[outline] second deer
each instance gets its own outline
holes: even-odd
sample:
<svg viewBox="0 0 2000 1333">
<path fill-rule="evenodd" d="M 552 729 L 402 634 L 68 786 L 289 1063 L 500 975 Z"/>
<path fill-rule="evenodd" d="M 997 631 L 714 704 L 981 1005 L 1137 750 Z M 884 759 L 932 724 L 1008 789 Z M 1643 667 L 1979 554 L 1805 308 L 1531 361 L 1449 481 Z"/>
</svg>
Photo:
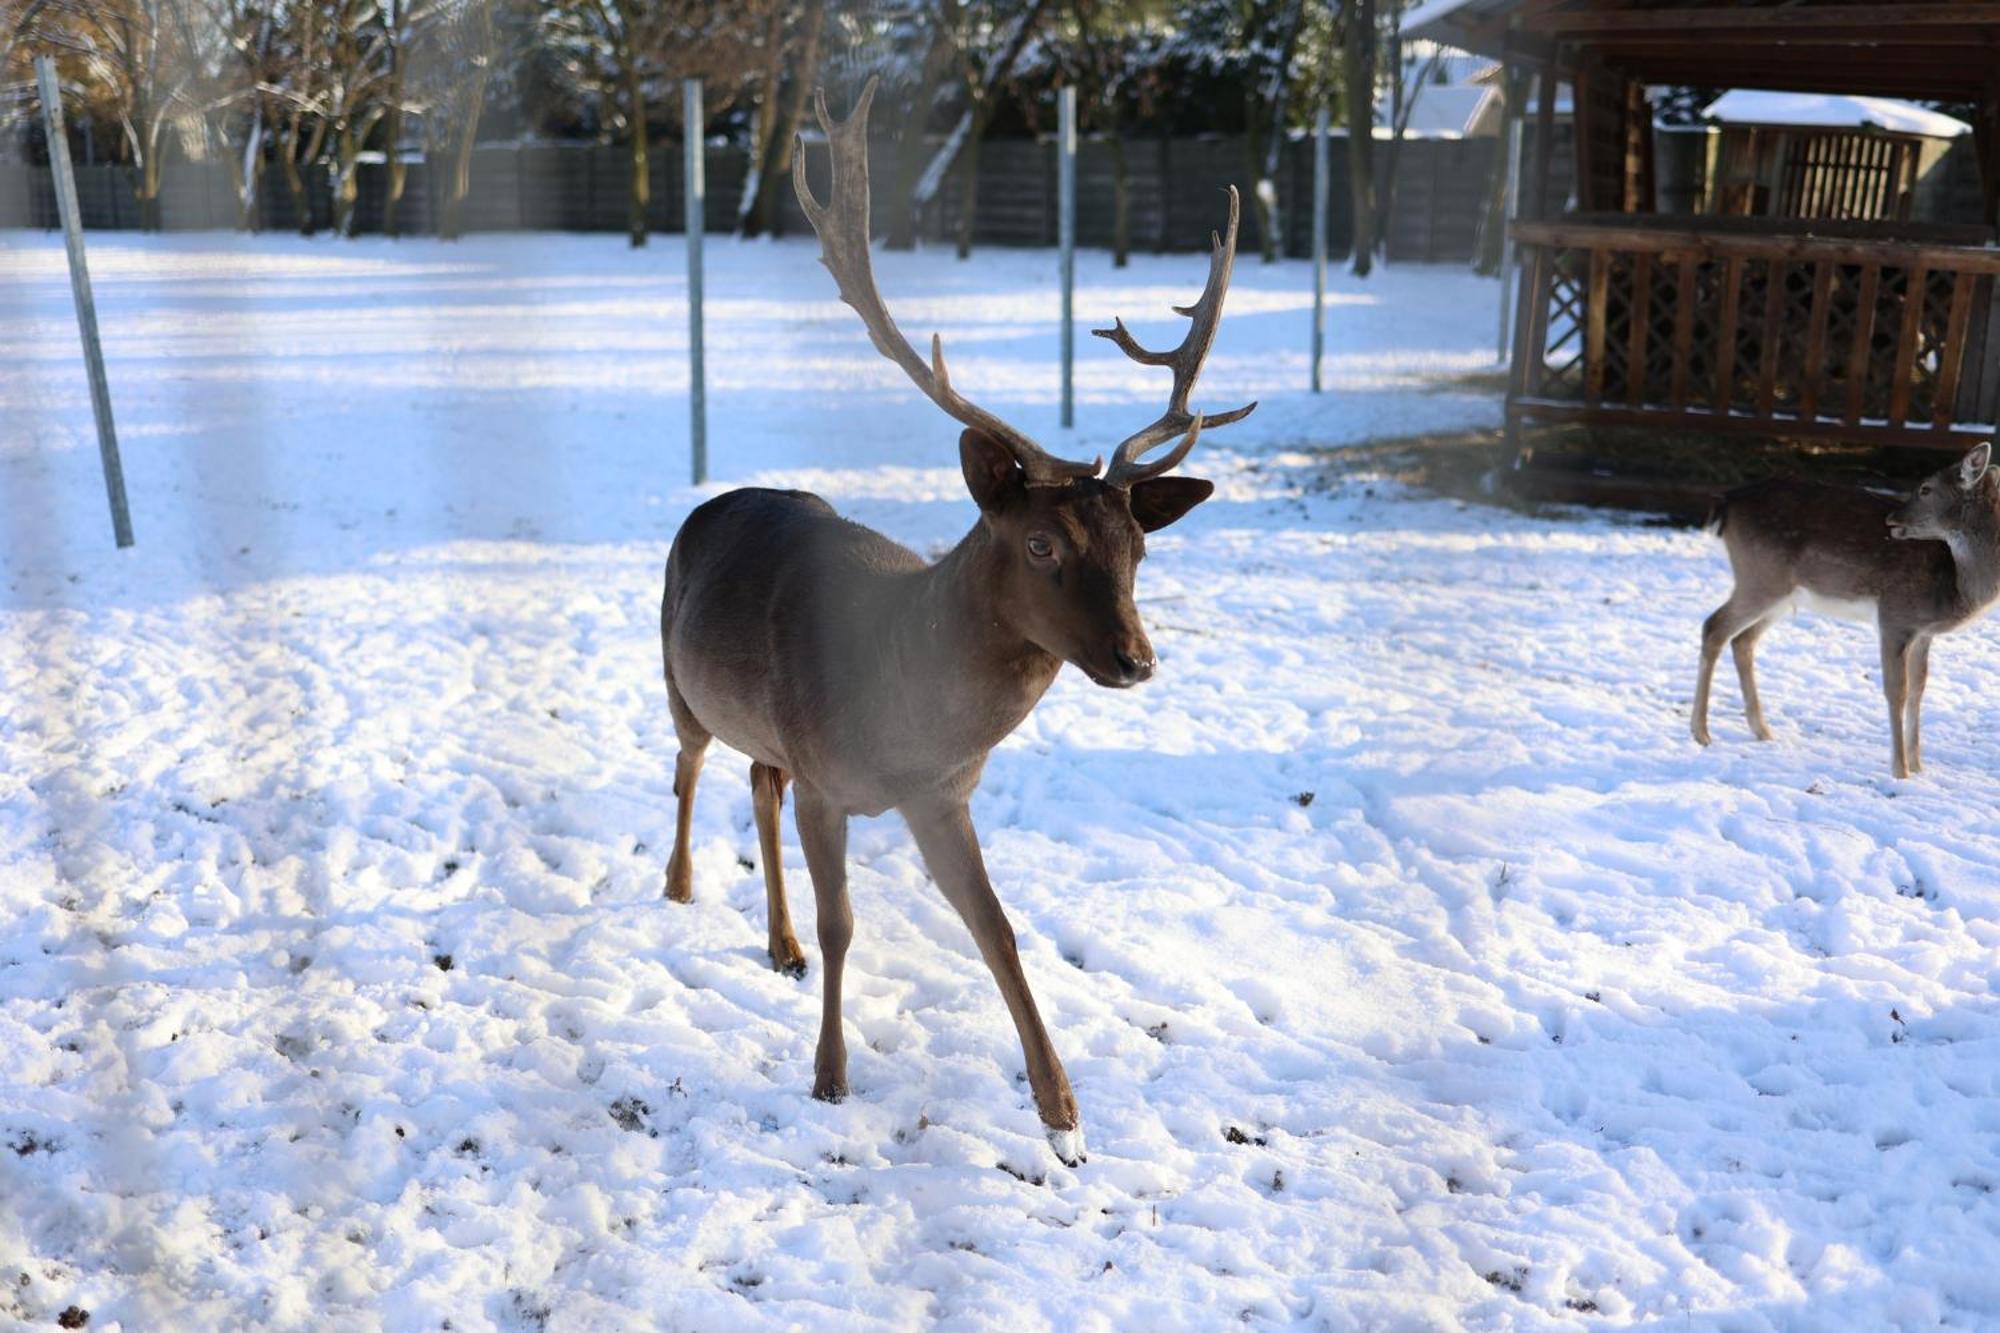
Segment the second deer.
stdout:
<svg viewBox="0 0 2000 1333">
<path fill-rule="evenodd" d="M 1880 641 L 1882 680 L 1890 716 L 1892 772 L 1899 779 L 1921 771 L 1920 711 L 1934 636 L 1967 625 L 2000 599 L 2000 478 L 1990 468 L 1992 446 L 1982 442 L 1956 463 L 1926 478 L 1905 503 L 1867 491 L 1785 480 L 1756 483 L 1725 495 L 1711 519 L 1727 548 L 1735 578 L 1734 592 L 1704 624 L 1700 669 L 1692 713 L 1692 737 L 1703 746 L 1710 743 L 1707 715 L 1712 673 L 1725 643 L 1733 650 L 1749 726 L 1758 739 L 1770 740 L 1754 677 L 1754 651 L 1759 638 L 1795 604 L 1875 623 Z"/>
</svg>

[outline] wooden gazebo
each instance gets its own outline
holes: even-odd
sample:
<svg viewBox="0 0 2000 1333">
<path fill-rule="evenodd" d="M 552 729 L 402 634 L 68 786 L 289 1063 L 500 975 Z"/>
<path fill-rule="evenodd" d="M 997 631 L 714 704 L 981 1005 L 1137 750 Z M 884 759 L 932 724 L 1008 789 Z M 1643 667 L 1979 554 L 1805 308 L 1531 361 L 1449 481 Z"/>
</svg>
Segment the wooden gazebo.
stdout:
<svg viewBox="0 0 2000 1333">
<path fill-rule="evenodd" d="M 1408 31 L 1494 56 L 1534 80 L 1535 103 L 1518 213 L 1510 227 L 1520 260 L 1518 319 L 1505 413 L 1511 437 L 1527 422 L 1574 421 L 1938 446 L 1992 437 L 2000 410 L 2000 307 L 1992 300 L 2000 253 L 1992 244 L 2000 214 L 2000 0 L 1918 3 L 1818 0 L 1432 0 L 1412 16 Z M 1961 223 L 1913 221 L 1892 211 L 1827 206 L 1819 217 L 1665 216 L 1656 212 L 1649 84 L 1860 94 L 1958 103 L 1972 109 L 1982 186 L 1982 216 Z M 1895 149 L 1869 150 L 1819 160 L 1817 197 L 1838 203 L 1870 190 L 1879 198 Z M 1552 105 L 1558 81 L 1572 85 L 1576 112 L 1574 209 L 1548 198 Z"/>
</svg>

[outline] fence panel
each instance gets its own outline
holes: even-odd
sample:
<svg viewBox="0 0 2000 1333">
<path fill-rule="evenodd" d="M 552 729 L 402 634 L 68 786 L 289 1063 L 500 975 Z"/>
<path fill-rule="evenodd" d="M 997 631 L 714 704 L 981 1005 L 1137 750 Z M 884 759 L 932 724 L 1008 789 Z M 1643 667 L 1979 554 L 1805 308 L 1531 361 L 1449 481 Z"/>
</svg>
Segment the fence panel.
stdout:
<svg viewBox="0 0 2000 1333">
<path fill-rule="evenodd" d="M 480 145 L 471 155 L 469 192 L 458 213 L 465 233 L 534 230 L 622 233 L 628 227 L 631 158 L 619 145 L 538 142 Z M 1165 137 L 1135 134 L 1123 140 L 1130 246 L 1135 253 L 1199 251 L 1222 219 L 1221 190 L 1232 183 L 1243 196 L 1242 251 L 1261 249 L 1261 224 L 1254 198 L 1256 171 L 1243 136 Z M 1395 209 L 1385 242 L 1393 259 L 1462 262 L 1472 257 L 1492 186 L 1494 140 L 1409 140 L 1400 149 Z M 1053 146 L 1043 141 L 994 139 L 981 145 L 974 239 L 978 245 L 1051 246 L 1056 234 Z M 183 163 L 163 169 L 160 215 L 166 229 L 229 228 L 237 223 L 237 206 L 226 165 Z M 1115 219 L 1114 146 L 1102 137 L 1084 140 L 1079 150 L 1078 237 L 1086 247 L 1109 248 Z M 332 181 L 324 167 L 302 172 L 303 197 L 296 200 L 275 163 L 260 175 L 257 216 L 266 231 L 299 231 L 302 206 L 318 231 L 333 223 Z M 96 164 L 76 169 L 85 225 L 95 230 L 135 228 L 141 223 L 135 172 L 130 166 Z M 1310 253 L 1311 145 L 1295 136 L 1279 150 L 1282 249 L 1296 258 Z M 0 226 L 51 227 L 55 221 L 46 167 L 0 164 Z M 707 226 L 712 233 L 733 230 L 749 171 L 742 147 L 710 145 L 706 150 Z M 450 170 L 418 160 L 409 162 L 397 221 L 403 235 L 428 234 L 440 223 Z M 670 235 L 682 229 L 681 146 L 672 140 L 651 145 L 648 229 Z M 1329 240 L 1335 254 L 1345 254 L 1352 234 L 1345 135 L 1330 153 Z M 366 161 L 357 169 L 356 229 L 364 234 L 383 230 L 387 164 Z M 918 234 L 927 244 L 947 243 L 954 233 L 963 177 L 953 173 L 919 219 Z M 875 228 L 885 232 L 897 203 L 891 184 L 899 146 L 887 138 L 876 142 Z M 796 236 L 808 230 L 787 182 L 779 195 L 777 232 Z M 816 189 L 825 190 L 825 144 L 806 144 L 807 167 Z"/>
</svg>

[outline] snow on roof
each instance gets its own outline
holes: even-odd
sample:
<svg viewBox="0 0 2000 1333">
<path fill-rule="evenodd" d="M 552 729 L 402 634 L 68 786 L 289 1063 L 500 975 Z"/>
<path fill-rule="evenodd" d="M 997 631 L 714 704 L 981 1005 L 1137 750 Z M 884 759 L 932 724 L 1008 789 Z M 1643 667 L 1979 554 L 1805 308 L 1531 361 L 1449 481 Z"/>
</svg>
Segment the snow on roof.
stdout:
<svg viewBox="0 0 2000 1333">
<path fill-rule="evenodd" d="M 1499 96 L 1496 88 L 1478 85 L 1428 84 L 1415 93 L 1415 100 L 1409 111 L 1407 131 L 1413 137 L 1462 137 L 1474 133 L 1486 104 Z M 1389 97 L 1378 97 L 1376 112 L 1378 132 L 1391 124 L 1391 106 Z"/>
<path fill-rule="evenodd" d="M 1425 0 L 1403 16 L 1403 33 L 1407 37 L 1432 39 L 1475 51 L 1491 44 L 1491 37 L 1485 34 L 1475 35 L 1471 26 L 1478 20 L 1511 7 L 1515 0 Z"/>
<path fill-rule="evenodd" d="M 1707 118 L 1725 123 L 1847 127 L 1867 126 L 1889 131 L 1948 138 L 1970 133 L 1972 128 L 1961 120 L 1906 101 L 1858 95 L 1800 93 L 1739 89 L 1723 94 L 1703 112 Z"/>
</svg>

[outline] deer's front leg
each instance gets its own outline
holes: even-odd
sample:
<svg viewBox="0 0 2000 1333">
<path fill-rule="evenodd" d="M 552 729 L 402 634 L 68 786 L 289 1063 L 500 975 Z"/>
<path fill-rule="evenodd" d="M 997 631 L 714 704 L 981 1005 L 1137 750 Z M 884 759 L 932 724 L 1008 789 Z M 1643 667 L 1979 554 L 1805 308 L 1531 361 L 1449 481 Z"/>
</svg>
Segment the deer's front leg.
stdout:
<svg viewBox="0 0 2000 1333">
<path fill-rule="evenodd" d="M 1922 773 L 1920 712 L 1928 677 L 1928 664 L 1931 642 L 1930 638 L 1922 638 L 1913 643 L 1908 653 L 1907 748 L 1907 764 L 1912 773 Z"/>
<path fill-rule="evenodd" d="M 1908 672 L 1907 660 L 1911 639 L 1907 634 L 1894 633 L 1884 630 L 1881 642 L 1883 686 L 1888 706 L 1892 735 L 1892 777 L 1903 780 L 1910 776 L 1905 737 Z"/>
<path fill-rule="evenodd" d="M 965 922 L 996 981 L 1019 1033 L 1032 1091 L 1053 1150 L 1069 1166 L 1083 1161 L 1083 1143 L 1076 1103 L 1066 1075 L 1041 1020 L 1021 966 L 1014 932 L 991 886 L 967 808 L 962 803 L 904 807 L 903 812 L 926 863 L 945 896 Z"/>
<path fill-rule="evenodd" d="M 845 956 L 852 938 L 853 922 L 847 889 L 845 864 L 847 825 L 846 815 L 826 802 L 802 781 L 795 786 L 794 816 L 817 903 L 817 932 L 823 959 L 823 1010 L 815 1063 L 814 1098 L 836 1103 L 847 1096 L 847 1056 L 842 1029 L 842 986 Z"/>
</svg>

